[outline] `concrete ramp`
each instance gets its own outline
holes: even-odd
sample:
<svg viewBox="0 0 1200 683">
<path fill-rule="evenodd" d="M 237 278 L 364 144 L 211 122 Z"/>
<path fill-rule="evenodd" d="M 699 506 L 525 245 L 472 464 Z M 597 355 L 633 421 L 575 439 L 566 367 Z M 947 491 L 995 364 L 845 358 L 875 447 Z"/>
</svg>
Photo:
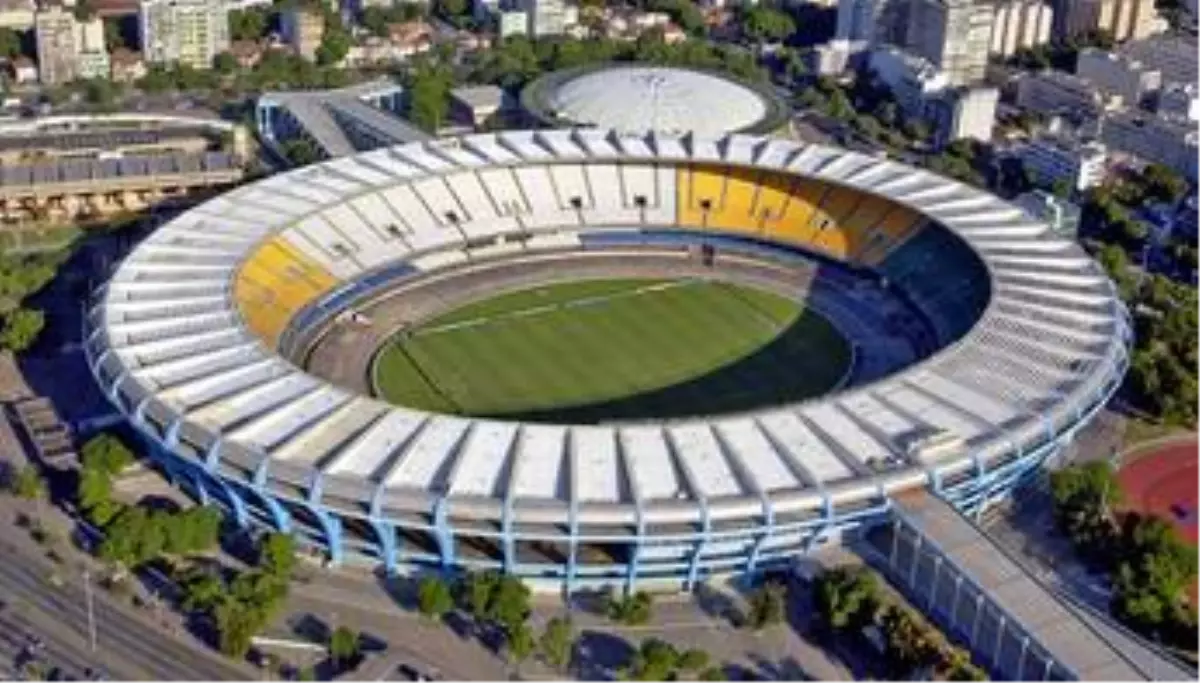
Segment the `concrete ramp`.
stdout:
<svg viewBox="0 0 1200 683">
<path fill-rule="evenodd" d="M 892 524 L 868 535 L 868 541 L 882 556 L 888 572 L 928 613 L 967 643 L 978 660 L 989 665 L 995 677 L 1018 680 L 1195 680 L 1195 676 L 1137 641 L 1137 637 L 1093 614 L 1087 614 L 1033 576 L 949 504 L 933 496 L 922 493 L 896 498 Z"/>
</svg>

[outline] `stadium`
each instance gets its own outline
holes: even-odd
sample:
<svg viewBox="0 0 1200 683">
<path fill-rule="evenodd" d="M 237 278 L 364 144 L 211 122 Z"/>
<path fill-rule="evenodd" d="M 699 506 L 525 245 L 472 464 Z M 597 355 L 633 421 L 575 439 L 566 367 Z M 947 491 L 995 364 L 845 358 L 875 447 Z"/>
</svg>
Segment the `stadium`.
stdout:
<svg viewBox="0 0 1200 683">
<path fill-rule="evenodd" d="M 886 519 L 891 501 L 909 491 L 932 491 L 969 515 L 997 499 L 1064 447 L 1116 389 L 1126 368 L 1130 331 L 1126 313 L 1104 273 L 1084 252 L 995 196 L 914 167 L 830 147 L 736 134 L 719 137 L 579 129 L 506 132 L 389 147 L 320 163 L 245 185 L 174 218 L 137 246 L 94 296 L 85 348 L 95 379 L 148 443 L 163 471 L 198 500 L 222 506 L 241 527 L 288 530 L 331 561 L 378 564 L 390 571 L 496 569 L 566 589 L 649 582 L 689 587 L 705 577 L 763 570 Z"/>
</svg>

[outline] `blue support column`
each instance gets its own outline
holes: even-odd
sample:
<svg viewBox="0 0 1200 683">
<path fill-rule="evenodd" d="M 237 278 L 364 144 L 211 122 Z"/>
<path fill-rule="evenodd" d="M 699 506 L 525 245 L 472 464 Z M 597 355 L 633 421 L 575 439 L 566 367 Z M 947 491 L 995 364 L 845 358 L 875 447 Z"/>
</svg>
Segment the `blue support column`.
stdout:
<svg viewBox="0 0 1200 683">
<path fill-rule="evenodd" d="M 183 421 L 182 417 L 177 417 L 167 428 L 164 439 L 164 446 L 169 450 L 173 450 L 178 447 L 179 439 L 179 434 Z"/>
<path fill-rule="evenodd" d="M 705 498 L 699 498 L 701 518 L 700 538 L 696 541 L 694 550 L 690 560 L 685 590 L 689 591 L 693 590 L 698 580 L 700 564 L 704 552 L 710 540 L 711 534 L 711 521 L 710 512 Z"/>
<path fill-rule="evenodd" d="M 205 455 L 204 468 L 209 474 L 215 476 L 220 460 L 220 452 L 222 445 L 223 437 L 219 434 L 208 449 Z"/>
<path fill-rule="evenodd" d="M 773 537 L 775 525 L 774 520 L 774 512 L 773 505 L 767 495 L 763 494 L 762 498 L 763 506 L 763 516 L 764 530 L 756 539 L 753 544 L 747 563 L 747 574 L 753 576 L 757 570 L 757 566 L 761 553 L 762 547 Z"/>
<path fill-rule="evenodd" d="M 455 559 L 454 540 L 449 526 L 446 505 L 446 498 L 439 495 L 435 502 L 433 514 L 436 533 L 441 553 L 442 568 L 448 570 L 454 565 Z"/>
<path fill-rule="evenodd" d="M 149 396 L 143 398 L 137 403 L 132 416 L 133 423 L 139 426 L 145 426 L 145 409 L 149 402 Z"/>
<path fill-rule="evenodd" d="M 118 398 L 119 391 L 118 390 L 120 385 L 129 374 L 128 370 L 123 370 L 113 381 L 112 385 L 109 387 L 107 392 L 111 401 L 120 405 Z"/>
<path fill-rule="evenodd" d="M 265 490 L 266 481 L 270 459 L 263 455 L 256 467 L 253 479 L 253 490 L 263 504 L 271 514 L 275 528 L 282 533 L 290 533 L 292 528 L 290 516 L 285 508 L 270 493 Z"/>
<path fill-rule="evenodd" d="M 628 563 L 625 590 L 627 595 L 634 593 L 640 568 L 640 559 L 642 545 L 645 534 L 645 525 L 642 502 L 640 497 L 635 499 L 635 512 L 636 516 L 635 523 L 635 538 Z"/>
<path fill-rule="evenodd" d="M 513 530 L 513 504 L 511 495 L 506 495 L 503 502 L 501 524 L 501 541 L 504 570 L 506 574 L 514 574 L 517 567 L 517 560 Z"/>
<path fill-rule="evenodd" d="M 573 495 L 570 502 L 568 522 L 569 532 L 569 552 L 567 561 L 566 576 L 566 589 L 568 598 L 573 593 L 575 580 L 577 564 L 578 540 L 579 527 L 578 522 L 578 505 Z"/>
<path fill-rule="evenodd" d="M 242 529 L 248 528 L 249 524 L 249 518 L 244 500 L 235 488 L 219 478 L 210 478 L 215 482 L 233 513 L 234 520 L 238 527 Z"/>
<path fill-rule="evenodd" d="M 340 519 L 323 508 L 321 504 L 322 492 L 322 472 L 315 469 L 309 479 L 307 502 L 305 506 L 308 510 L 318 521 L 322 528 L 329 553 L 330 563 L 335 566 L 340 565 L 343 557 L 342 540 L 342 525 Z"/>
<path fill-rule="evenodd" d="M 196 492 L 201 506 L 205 506 L 209 505 L 210 501 L 209 493 L 203 479 L 203 475 L 195 472 L 189 472 L 188 476 L 191 481 Z"/>
<path fill-rule="evenodd" d="M 379 555 L 383 563 L 386 574 L 390 576 L 395 574 L 397 567 L 397 556 L 398 536 L 395 526 L 385 521 L 382 511 L 382 498 L 385 486 L 381 483 L 377 485 L 372 495 L 370 506 L 370 523 L 380 544 Z"/>
</svg>

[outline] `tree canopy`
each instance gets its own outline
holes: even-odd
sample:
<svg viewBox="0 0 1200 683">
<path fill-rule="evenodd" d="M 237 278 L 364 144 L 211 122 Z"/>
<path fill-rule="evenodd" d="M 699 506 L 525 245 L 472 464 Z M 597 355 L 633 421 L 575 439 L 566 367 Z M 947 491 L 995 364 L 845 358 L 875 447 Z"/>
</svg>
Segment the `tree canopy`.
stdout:
<svg viewBox="0 0 1200 683">
<path fill-rule="evenodd" d="M 0 346 L 10 351 L 19 352 L 27 350 L 35 343 L 45 325 L 45 316 L 42 310 L 22 308 L 18 308 L 5 314 L 4 319 L 4 328 L 0 335 Z"/>
<path fill-rule="evenodd" d="M 872 621 L 877 610 L 879 601 L 877 580 L 873 574 L 865 570 L 839 568 L 823 572 L 815 581 L 815 603 L 819 616 L 824 624 L 835 631 L 851 628 L 861 628 Z"/>
</svg>

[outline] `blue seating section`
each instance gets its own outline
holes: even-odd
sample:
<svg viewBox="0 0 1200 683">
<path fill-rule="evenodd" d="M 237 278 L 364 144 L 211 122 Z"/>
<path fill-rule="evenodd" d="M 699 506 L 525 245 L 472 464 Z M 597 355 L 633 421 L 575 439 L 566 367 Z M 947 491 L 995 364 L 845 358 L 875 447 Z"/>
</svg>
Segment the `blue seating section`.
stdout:
<svg viewBox="0 0 1200 683">
<path fill-rule="evenodd" d="M 880 271 L 890 284 L 909 298 L 929 319 L 943 344 L 953 341 L 968 331 L 986 307 L 990 292 L 986 270 L 980 259 L 956 236 L 944 229 L 925 229 L 890 253 L 880 266 Z"/>
</svg>

